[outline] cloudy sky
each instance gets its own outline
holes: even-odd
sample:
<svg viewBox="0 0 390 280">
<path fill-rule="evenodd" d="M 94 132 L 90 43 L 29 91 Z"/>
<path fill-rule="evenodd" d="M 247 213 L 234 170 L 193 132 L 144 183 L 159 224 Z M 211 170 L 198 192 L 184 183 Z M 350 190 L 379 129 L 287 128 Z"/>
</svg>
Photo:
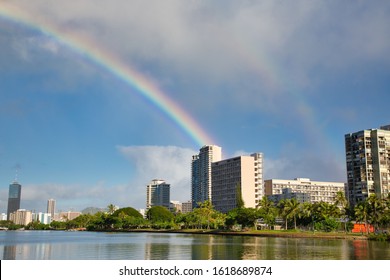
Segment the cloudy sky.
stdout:
<svg viewBox="0 0 390 280">
<path fill-rule="evenodd" d="M 345 181 L 344 134 L 389 124 L 390 78 L 390 1 L 261 1 L 191 1 L 169 0 L 165 1 L 85 0 L 77 1 L 15 0 L 0 2 L 0 212 L 6 212 L 9 184 L 17 177 L 22 186 L 22 208 L 44 212 L 48 198 L 56 198 L 58 210 L 80 210 L 89 206 L 104 207 L 111 203 L 124 207 L 145 208 L 146 186 L 153 178 L 165 179 L 171 186 L 171 199 L 185 201 L 190 198 L 190 164 L 192 155 L 198 153 L 201 144 L 215 144 L 222 147 L 224 158 L 256 152 L 264 152 L 265 179 L 306 177 L 314 180 Z M 182 125 L 156 102 L 112 69 L 109 58 L 113 58 L 138 75 L 135 80 L 151 85 L 194 121 L 213 143 L 199 143 L 193 136 L 194 131 Z M 98 61 L 90 53 L 103 53 L 106 60 Z"/>
</svg>

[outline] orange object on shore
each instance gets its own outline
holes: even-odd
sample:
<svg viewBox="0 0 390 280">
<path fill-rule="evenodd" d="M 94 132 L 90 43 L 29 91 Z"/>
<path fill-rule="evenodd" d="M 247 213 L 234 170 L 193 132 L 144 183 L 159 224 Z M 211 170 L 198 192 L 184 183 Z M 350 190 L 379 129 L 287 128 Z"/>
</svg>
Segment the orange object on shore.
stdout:
<svg viewBox="0 0 390 280">
<path fill-rule="evenodd" d="M 353 233 L 366 233 L 367 231 L 366 225 L 361 223 L 357 223 L 355 224 L 354 225 L 354 226 L 352 230 Z M 367 225 L 368 227 L 368 232 L 372 233 L 374 232 L 374 228 L 373 225 Z"/>
</svg>

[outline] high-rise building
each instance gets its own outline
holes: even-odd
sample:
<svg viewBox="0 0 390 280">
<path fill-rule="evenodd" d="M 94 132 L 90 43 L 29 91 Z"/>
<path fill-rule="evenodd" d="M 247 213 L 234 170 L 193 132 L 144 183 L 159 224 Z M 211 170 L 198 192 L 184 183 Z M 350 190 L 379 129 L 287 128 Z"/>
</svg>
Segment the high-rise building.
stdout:
<svg viewBox="0 0 390 280">
<path fill-rule="evenodd" d="M 257 189 L 260 184 L 255 180 L 259 178 L 258 173 L 262 175 L 262 171 L 259 170 L 258 161 L 259 154 L 253 154 L 253 156 L 241 156 L 228 159 L 212 163 L 212 203 L 215 209 L 223 213 L 226 213 L 235 208 L 241 203 L 246 207 L 256 208 L 257 204 L 256 194 L 259 193 Z"/>
<path fill-rule="evenodd" d="M 10 214 L 14 212 L 19 209 L 20 209 L 21 195 L 21 186 L 18 182 L 14 181 L 13 183 L 9 185 L 8 208 L 7 206 L 7 217 L 10 221 Z"/>
<path fill-rule="evenodd" d="M 51 217 L 54 217 L 55 212 L 55 208 L 56 202 L 54 199 L 49 199 L 47 203 L 47 213 L 51 214 Z"/>
<path fill-rule="evenodd" d="M 361 201 L 366 200 L 371 194 L 375 194 L 379 197 L 387 197 L 390 193 L 390 125 L 383 126 L 379 129 L 369 129 L 347 134 L 345 136 L 345 144 L 346 160 L 347 174 L 348 196 L 350 204 L 354 205 Z"/>
<path fill-rule="evenodd" d="M 199 154 L 192 157 L 191 172 L 191 195 L 192 207 L 197 207 L 198 204 L 207 200 L 211 200 L 211 186 L 212 182 L 211 177 L 211 165 L 213 162 L 220 161 L 222 157 L 222 151 L 221 147 L 214 145 L 207 146 L 203 146 L 200 150 Z"/>
<path fill-rule="evenodd" d="M 319 202 L 324 201 L 322 202 L 334 203 L 336 196 L 337 192 L 341 192 L 345 193 L 346 184 L 342 182 L 332 182 L 316 181 L 312 181 L 308 178 L 297 178 L 293 180 L 271 179 L 264 181 L 265 191 L 265 195 L 269 196 L 282 195 L 288 195 L 292 198 L 294 193 L 308 194 L 310 196 L 308 198 L 304 198 L 304 201 L 309 201 L 312 203 Z"/>
<path fill-rule="evenodd" d="M 254 158 L 254 163 L 255 183 L 255 204 L 258 205 L 258 204 L 265 194 L 264 191 L 263 172 L 263 153 L 254 153 L 250 156 Z"/>
<path fill-rule="evenodd" d="M 170 184 L 168 184 L 163 180 L 153 179 L 147 187 L 147 195 L 146 208 L 149 209 L 154 206 L 162 206 L 168 208 L 166 209 L 170 209 Z"/>
</svg>

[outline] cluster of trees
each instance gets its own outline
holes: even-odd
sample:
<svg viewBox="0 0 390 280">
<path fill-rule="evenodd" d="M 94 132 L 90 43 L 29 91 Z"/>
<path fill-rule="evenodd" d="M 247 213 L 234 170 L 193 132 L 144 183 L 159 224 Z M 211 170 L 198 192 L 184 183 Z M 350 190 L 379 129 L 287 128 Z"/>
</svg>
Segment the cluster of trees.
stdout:
<svg viewBox="0 0 390 280">
<path fill-rule="evenodd" d="M 84 214 L 72 220 L 64 222 L 53 221 L 50 225 L 43 225 L 38 222 L 31 223 L 25 228 L 30 229 L 68 229 L 85 228 L 89 230 L 124 230 L 150 228 L 157 229 L 220 229 L 253 228 L 259 220 L 266 229 L 278 224 L 282 224 L 284 229 L 292 229 L 326 231 L 342 230 L 349 231 L 353 221 L 374 225 L 375 229 L 386 228 L 390 227 L 390 196 L 384 199 L 379 198 L 373 194 L 365 201 L 359 203 L 353 207 L 349 206 L 342 192 L 339 192 L 333 204 L 324 202 L 310 203 L 300 203 L 294 199 L 287 199 L 275 204 L 264 196 L 257 208 L 245 208 L 242 202 L 236 208 L 225 214 L 216 211 L 208 200 L 202 203 L 190 213 L 174 213 L 163 207 L 157 206 L 151 208 L 147 211 L 145 219 L 136 209 L 129 207 L 116 210 L 113 204 L 109 204 L 107 212 L 99 212 L 95 214 Z M 12 223 L 6 226 L 12 229 Z"/>
</svg>

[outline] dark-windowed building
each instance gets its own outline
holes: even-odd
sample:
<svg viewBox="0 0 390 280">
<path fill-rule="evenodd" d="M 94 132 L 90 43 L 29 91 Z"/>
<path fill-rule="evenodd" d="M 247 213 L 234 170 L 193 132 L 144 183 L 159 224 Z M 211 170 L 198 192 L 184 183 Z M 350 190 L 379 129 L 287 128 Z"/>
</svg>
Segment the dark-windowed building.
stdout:
<svg viewBox="0 0 390 280">
<path fill-rule="evenodd" d="M 10 217 L 10 214 L 20 209 L 21 195 L 21 186 L 18 182 L 14 181 L 9 187 L 8 205 L 7 210 L 7 218 L 9 221 Z"/>
</svg>

